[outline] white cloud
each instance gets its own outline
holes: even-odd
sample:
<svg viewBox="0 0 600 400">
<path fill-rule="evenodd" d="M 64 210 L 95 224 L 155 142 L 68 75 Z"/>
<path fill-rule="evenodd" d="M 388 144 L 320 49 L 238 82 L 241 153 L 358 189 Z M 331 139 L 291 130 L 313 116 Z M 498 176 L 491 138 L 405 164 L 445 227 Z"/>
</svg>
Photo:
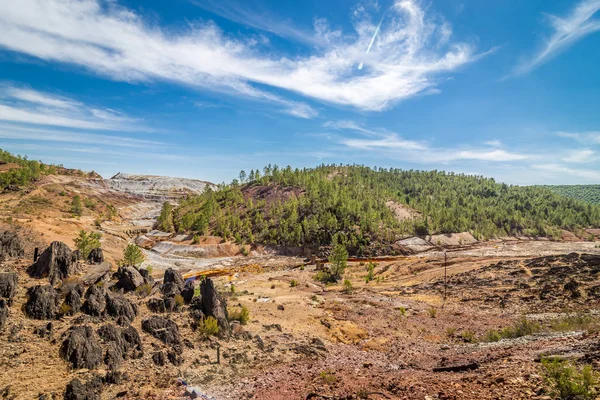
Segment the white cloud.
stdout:
<svg viewBox="0 0 600 400">
<path fill-rule="evenodd" d="M 0 120 L 23 124 L 47 125 L 83 129 L 106 130 L 137 130 L 144 129 L 137 120 L 128 117 L 113 110 L 95 108 L 65 97 L 40 92 L 30 89 L 21 88 L 2 83 L 0 87 Z"/>
<path fill-rule="evenodd" d="M 600 131 L 580 132 L 566 132 L 562 131 L 556 133 L 557 136 L 565 138 L 573 139 L 583 144 L 589 145 L 600 144 Z"/>
<path fill-rule="evenodd" d="M 401 100 L 436 90 L 438 76 L 453 71 L 478 58 L 472 46 L 463 42 L 452 42 L 450 24 L 427 15 L 419 0 L 396 0 L 387 13 L 378 36 L 360 72 L 357 67 L 363 57 L 381 16 L 373 16 L 362 8 L 355 10 L 353 24 L 355 32 L 347 35 L 329 31 L 322 19 L 317 25 L 316 35 L 325 47 L 314 47 L 309 55 L 280 54 L 251 45 L 246 40 L 228 37 L 212 23 L 194 23 L 179 31 L 168 31 L 145 21 L 134 12 L 118 5 L 113 1 L 89 0 L 21 0 L 0 2 L 0 47 L 45 60 L 78 65 L 114 80 L 133 81 L 164 80 L 278 103 L 290 114 L 305 118 L 313 117 L 317 112 L 307 104 L 292 102 L 256 86 L 281 89 L 329 103 L 351 106 L 364 110 L 382 110 Z"/>
<path fill-rule="evenodd" d="M 567 167 L 559 164 L 553 163 L 546 164 L 532 165 L 533 168 L 557 174 L 561 174 L 566 176 L 566 178 L 570 178 L 574 177 L 583 178 L 592 182 L 596 183 L 600 182 L 600 172 L 596 169 L 578 169 Z"/>
<path fill-rule="evenodd" d="M 546 62 L 559 53 L 572 45 L 579 40 L 588 35 L 600 30 L 600 19 L 593 17 L 600 9 L 600 0 L 582 0 L 571 10 L 570 14 L 563 17 L 552 15 L 547 15 L 549 21 L 554 31 L 547 41 L 544 44 L 542 49 L 530 60 L 520 65 L 515 72 L 519 74 L 525 73 L 534 69 Z"/>
<path fill-rule="evenodd" d="M 587 149 L 577 150 L 569 152 L 567 156 L 563 157 L 562 161 L 569 163 L 588 163 L 593 162 L 598 160 L 599 158 L 593 150 Z"/>
<path fill-rule="evenodd" d="M 489 141 L 485 141 L 484 144 L 493 147 L 502 147 L 502 142 L 499 140 L 491 140 Z"/>
</svg>

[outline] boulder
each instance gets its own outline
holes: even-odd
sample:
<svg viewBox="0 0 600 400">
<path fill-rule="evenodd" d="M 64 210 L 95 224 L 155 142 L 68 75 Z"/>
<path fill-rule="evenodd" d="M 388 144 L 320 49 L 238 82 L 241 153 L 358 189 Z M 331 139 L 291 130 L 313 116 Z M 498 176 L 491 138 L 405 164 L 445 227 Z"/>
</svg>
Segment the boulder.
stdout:
<svg viewBox="0 0 600 400">
<path fill-rule="evenodd" d="M 182 276 L 180 272 L 169 267 L 164 274 L 163 284 L 163 288 L 170 283 L 174 284 L 175 287 L 170 286 L 169 289 L 171 292 L 174 291 L 176 286 L 177 294 L 178 294 L 184 289 L 185 283 Z M 163 294 L 166 291 L 163 289 Z"/>
<path fill-rule="evenodd" d="M 106 311 L 110 316 L 121 319 L 126 324 L 132 322 L 137 315 L 137 307 L 126 298 L 124 296 L 117 294 L 107 294 L 106 299 Z"/>
<path fill-rule="evenodd" d="M 2 273 L 0 276 L 0 298 L 4 298 L 8 300 L 8 303 L 11 303 L 13 298 L 16 294 L 18 283 L 18 273 Z"/>
<path fill-rule="evenodd" d="M 201 291 L 202 309 L 203 313 L 207 316 L 211 316 L 217 319 L 219 327 L 219 333 L 225 336 L 229 336 L 230 330 L 228 319 L 227 307 L 226 302 L 219 294 L 215 288 L 213 282 L 210 278 L 206 278 L 202 282 L 200 287 Z"/>
<path fill-rule="evenodd" d="M 77 313 L 81 310 L 81 295 L 79 290 L 74 289 L 68 292 L 65 297 L 64 303 L 63 303 L 65 307 L 63 309 L 64 313 L 69 315 L 73 315 Z"/>
<path fill-rule="evenodd" d="M 104 358 L 104 362 L 110 371 L 114 371 L 118 370 L 121 366 L 124 360 L 122 351 L 118 348 L 116 344 L 112 342 L 108 344 L 106 352 Z"/>
<path fill-rule="evenodd" d="M 72 252 L 72 262 L 75 263 L 76 263 L 82 259 L 82 255 L 81 252 L 77 249 Z"/>
<path fill-rule="evenodd" d="M 93 265 L 102 264 L 104 261 L 104 257 L 103 252 L 101 248 L 97 248 L 91 250 L 87 258 L 87 263 Z"/>
<path fill-rule="evenodd" d="M 8 303 L 5 299 L 0 299 L 0 330 L 4 327 L 8 318 L 9 312 Z"/>
<path fill-rule="evenodd" d="M 46 338 L 50 339 L 53 337 L 54 331 L 54 326 L 52 322 L 50 322 L 45 325 L 37 327 L 34 329 L 33 333 L 37 335 L 42 338 Z"/>
<path fill-rule="evenodd" d="M 39 286 L 29 288 L 28 293 L 28 299 L 25 305 L 25 312 L 30 318 L 42 320 L 45 319 L 54 319 L 56 316 L 57 309 L 60 302 L 60 297 L 57 291 L 51 286 Z"/>
<path fill-rule="evenodd" d="M 113 344 L 115 348 L 111 352 L 118 352 L 119 357 L 124 360 L 130 358 L 138 358 L 143 355 L 143 351 L 141 339 L 136 329 L 131 326 L 123 329 L 111 324 L 106 324 L 99 328 L 97 332 L 99 336 L 105 344 Z"/>
<path fill-rule="evenodd" d="M 139 272 L 142 276 L 144 280 L 144 283 L 149 285 L 152 286 L 153 286 L 154 282 L 154 280 L 147 269 L 140 269 Z"/>
<path fill-rule="evenodd" d="M 167 357 L 168 359 L 171 363 L 172 364 L 176 366 L 180 366 L 184 361 L 180 351 L 170 350 L 167 353 Z"/>
<path fill-rule="evenodd" d="M 101 400 L 102 388 L 103 384 L 101 378 L 94 376 L 93 378 L 84 384 L 77 378 L 74 379 L 67 385 L 64 397 L 64 400 Z"/>
<path fill-rule="evenodd" d="M 138 287 L 144 284 L 144 279 L 138 270 L 138 269 L 132 266 L 120 266 L 114 277 L 119 281 L 116 283 L 116 287 L 125 291 L 134 291 Z"/>
<path fill-rule="evenodd" d="M 104 262 L 98 265 L 91 266 L 86 274 L 81 278 L 81 282 L 87 285 L 93 285 L 101 282 L 110 280 L 110 274 L 111 264 L 108 262 Z"/>
<path fill-rule="evenodd" d="M 91 326 L 75 326 L 71 327 L 67 334 L 66 338 L 63 342 L 60 349 L 60 354 L 66 361 L 70 362 L 74 369 L 93 369 L 99 366 L 102 362 L 102 357 L 103 353 L 98 339 Z"/>
<path fill-rule="evenodd" d="M 94 285 L 89 287 L 85 294 L 86 299 L 82 307 L 82 311 L 87 314 L 93 316 L 101 317 L 105 315 L 106 311 L 106 291 L 103 286 Z"/>
<path fill-rule="evenodd" d="M 139 358 L 143 356 L 143 347 L 141 338 L 138 332 L 134 327 L 130 325 L 122 330 L 122 335 L 124 340 L 128 346 L 128 353 L 131 358 Z"/>
<path fill-rule="evenodd" d="M 181 294 L 181 292 L 178 285 L 174 282 L 169 282 L 162 285 L 161 290 L 165 298 L 173 298 L 176 296 Z"/>
<path fill-rule="evenodd" d="M 23 245 L 21 239 L 16 232 L 12 231 L 5 231 L 0 234 L 0 261 L 11 259 L 24 257 L 24 250 Z"/>
<path fill-rule="evenodd" d="M 147 305 L 150 311 L 157 313 L 162 313 L 166 312 L 165 303 L 163 299 L 157 298 L 153 298 L 148 300 Z"/>
<path fill-rule="evenodd" d="M 59 281 L 75 273 L 75 265 L 72 259 L 72 251 L 67 245 L 61 242 L 56 241 L 51 243 L 49 247 L 45 250 L 34 264 L 27 269 L 28 273 L 35 278 L 41 278 L 48 277 L 51 284 L 54 285 Z"/>
<path fill-rule="evenodd" d="M 163 352 L 161 351 L 157 351 L 159 352 L 155 352 L 152 356 L 152 359 L 155 365 L 158 366 L 164 366 L 166 363 L 166 358 Z"/>
<path fill-rule="evenodd" d="M 190 304 L 194 296 L 194 292 L 195 290 L 193 281 L 189 280 L 185 284 L 184 288 L 181 293 L 182 296 L 184 300 L 185 304 Z"/>
<path fill-rule="evenodd" d="M 182 343 L 177 324 L 173 321 L 159 316 L 153 316 L 148 319 L 142 321 L 142 328 L 144 331 L 168 345 L 172 345 L 181 346 Z"/>
</svg>

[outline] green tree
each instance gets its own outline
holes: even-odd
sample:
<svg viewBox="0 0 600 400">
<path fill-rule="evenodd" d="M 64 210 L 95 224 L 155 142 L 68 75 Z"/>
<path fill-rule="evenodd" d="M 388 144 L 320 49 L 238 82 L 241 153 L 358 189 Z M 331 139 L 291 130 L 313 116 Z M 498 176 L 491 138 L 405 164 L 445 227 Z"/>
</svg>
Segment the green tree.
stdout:
<svg viewBox="0 0 600 400">
<path fill-rule="evenodd" d="M 71 213 L 75 216 L 81 216 L 83 211 L 83 208 L 81 198 L 79 195 L 75 195 L 71 203 Z"/>
<path fill-rule="evenodd" d="M 102 247 L 101 246 L 100 240 L 102 235 L 98 232 L 87 232 L 84 230 L 80 230 L 78 237 L 74 239 L 75 246 L 80 252 L 83 258 L 86 259 L 92 250 Z"/>
<path fill-rule="evenodd" d="M 121 262 L 123 265 L 138 266 L 144 261 L 145 257 L 141 249 L 137 245 L 133 244 L 129 244 L 124 251 L 123 259 Z"/>
<path fill-rule="evenodd" d="M 348 253 L 346 248 L 342 243 L 337 243 L 333 248 L 331 253 L 329 257 L 329 261 L 331 264 L 331 272 L 333 276 L 336 280 L 339 280 L 343 274 L 347 266 Z"/>
<path fill-rule="evenodd" d="M 174 232 L 173 213 L 173 207 L 169 201 L 164 202 L 159 216 L 157 220 L 157 228 L 162 231 L 167 232 Z"/>
</svg>

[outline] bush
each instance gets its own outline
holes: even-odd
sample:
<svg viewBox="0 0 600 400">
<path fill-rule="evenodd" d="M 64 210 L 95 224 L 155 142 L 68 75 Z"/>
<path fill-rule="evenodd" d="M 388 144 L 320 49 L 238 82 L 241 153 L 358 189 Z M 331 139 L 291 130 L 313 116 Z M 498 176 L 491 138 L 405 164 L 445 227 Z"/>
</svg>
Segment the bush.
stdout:
<svg viewBox="0 0 600 400">
<path fill-rule="evenodd" d="M 564 317 L 554 320 L 550 325 L 552 330 L 561 332 L 582 330 L 586 331 L 592 328 L 596 325 L 596 321 L 591 315 L 583 313 L 579 313 L 574 315 L 568 315 Z"/>
<path fill-rule="evenodd" d="M 239 321 L 242 325 L 246 325 L 250 320 L 250 316 L 248 308 L 246 306 L 242 306 L 239 310 L 235 310 L 229 311 L 229 320 L 231 321 L 235 321 L 233 320 Z"/>
<path fill-rule="evenodd" d="M 331 273 L 335 279 L 335 281 L 339 280 L 347 266 L 348 253 L 346 248 L 342 243 L 337 243 L 334 247 L 329 257 L 329 262 L 332 264 L 331 269 Z"/>
<path fill-rule="evenodd" d="M 337 282 L 334 276 L 328 272 L 326 271 L 319 271 L 315 274 L 314 278 L 315 280 L 325 284 L 333 283 Z"/>
<path fill-rule="evenodd" d="M 96 205 L 96 204 L 93 200 L 89 198 L 85 198 L 83 202 L 86 208 L 93 209 L 91 210 L 95 209 Z"/>
<path fill-rule="evenodd" d="M 368 283 L 374 279 L 374 269 L 375 265 L 371 262 L 368 263 L 367 270 L 368 272 L 365 278 L 365 282 Z"/>
<path fill-rule="evenodd" d="M 556 399 L 565 400 L 592 400 L 596 398 L 598 381 L 598 373 L 594 371 L 590 365 L 586 365 L 579 369 L 569 363 L 557 359 L 551 360 L 542 360 L 542 366 L 544 379 L 550 390 L 551 395 Z"/>
<path fill-rule="evenodd" d="M 180 294 L 176 294 L 174 298 L 176 304 L 178 308 L 182 307 L 185 304 L 183 296 Z"/>
<path fill-rule="evenodd" d="M 326 384 L 331 385 L 337 383 L 338 379 L 332 372 L 328 371 L 321 371 L 319 375 L 320 377 Z"/>
<path fill-rule="evenodd" d="M 349 294 L 352 292 L 353 288 L 351 281 L 348 279 L 344 279 L 343 283 L 342 288 L 343 293 L 348 294 Z"/>
<path fill-rule="evenodd" d="M 88 232 L 81 230 L 78 237 L 74 239 L 75 246 L 80 252 L 84 260 L 88 257 L 91 251 L 97 248 L 101 248 L 100 237 L 101 239 L 101 234 L 97 232 Z"/>
<path fill-rule="evenodd" d="M 405 307 L 400 307 L 399 310 L 400 316 L 402 317 L 406 316 L 407 311 Z"/>
<path fill-rule="evenodd" d="M 139 266 L 144 260 L 144 254 L 138 246 L 134 244 L 129 244 L 125 249 L 123 258 L 120 262 L 121 265 Z"/>
<path fill-rule="evenodd" d="M 476 342 L 476 340 L 474 332 L 470 330 L 467 330 L 461 333 L 461 337 L 465 343 L 472 343 Z"/>
<path fill-rule="evenodd" d="M 537 323 L 529 320 L 523 316 L 511 326 L 506 327 L 500 330 L 489 330 L 484 337 L 483 340 L 488 342 L 492 342 L 507 338 L 510 339 L 517 338 L 533 334 L 538 332 L 541 330 L 541 326 Z"/>
<path fill-rule="evenodd" d="M 199 322 L 199 326 L 198 326 L 200 333 L 203 337 L 207 338 L 211 336 L 219 334 L 219 328 L 217 319 L 211 316 L 208 317 Z"/>
<path fill-rule="evenodd" d="M 436 318 L 437 314 L 437 309 L 434 307 L 430 307 L 427 311 L 429 316 L 432 318 Z"/>
<path fill-rule="evenodd" d="M 290 282 L 290 287 L 295 287 L 299 285 L 299 282 L 297 280 L 293 279 Z"/>
<path fill-rule="evenodd" d="M 192 240 L 192 244 L 199 244 L 200 242 L 200 235 L 196 234 L 194 234 Z"/>
<path fill-rule="evenodd" d="M 144 297 L 148 296 L 151 292 L 152 288 L 151 285 L 150 285 L 146 283 L 139 286 L 135 289 L 135 293 L 140 297 Z"/>
<path fill-rule="evenodd" d="M 75 216 L 81 216 L 83 211 L 83 208 L 81 198 L 79 195 L 75 195 L 71 203 L 71 213 Z"/>
</svg>

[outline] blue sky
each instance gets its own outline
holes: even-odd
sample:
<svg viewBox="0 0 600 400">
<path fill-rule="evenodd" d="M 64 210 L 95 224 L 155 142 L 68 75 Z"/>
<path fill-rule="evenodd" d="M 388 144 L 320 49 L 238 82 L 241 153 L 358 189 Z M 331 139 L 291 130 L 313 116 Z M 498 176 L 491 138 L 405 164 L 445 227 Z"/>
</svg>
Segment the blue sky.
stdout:
<svg viewBox="0 0 600 400">
<path fill-rule="evenodd" d="M 272 164 L 307 167 L 325 163 L 352 163 L 409 169 L 438 169 L 490 176 L 511 184 L 600 183 L 600 0 L 559 1 L 545 0 L 511 1 L 455 0 L 279 1 L 189 0 L 155 1 L 112 0 L 19 0 L 0 3 L 0 148 L 50 162 L 96 171 L 107 177 L 119 172 L 183 176 L 219 182 L 232 180 L 239 172 Z"/>
</svg>

